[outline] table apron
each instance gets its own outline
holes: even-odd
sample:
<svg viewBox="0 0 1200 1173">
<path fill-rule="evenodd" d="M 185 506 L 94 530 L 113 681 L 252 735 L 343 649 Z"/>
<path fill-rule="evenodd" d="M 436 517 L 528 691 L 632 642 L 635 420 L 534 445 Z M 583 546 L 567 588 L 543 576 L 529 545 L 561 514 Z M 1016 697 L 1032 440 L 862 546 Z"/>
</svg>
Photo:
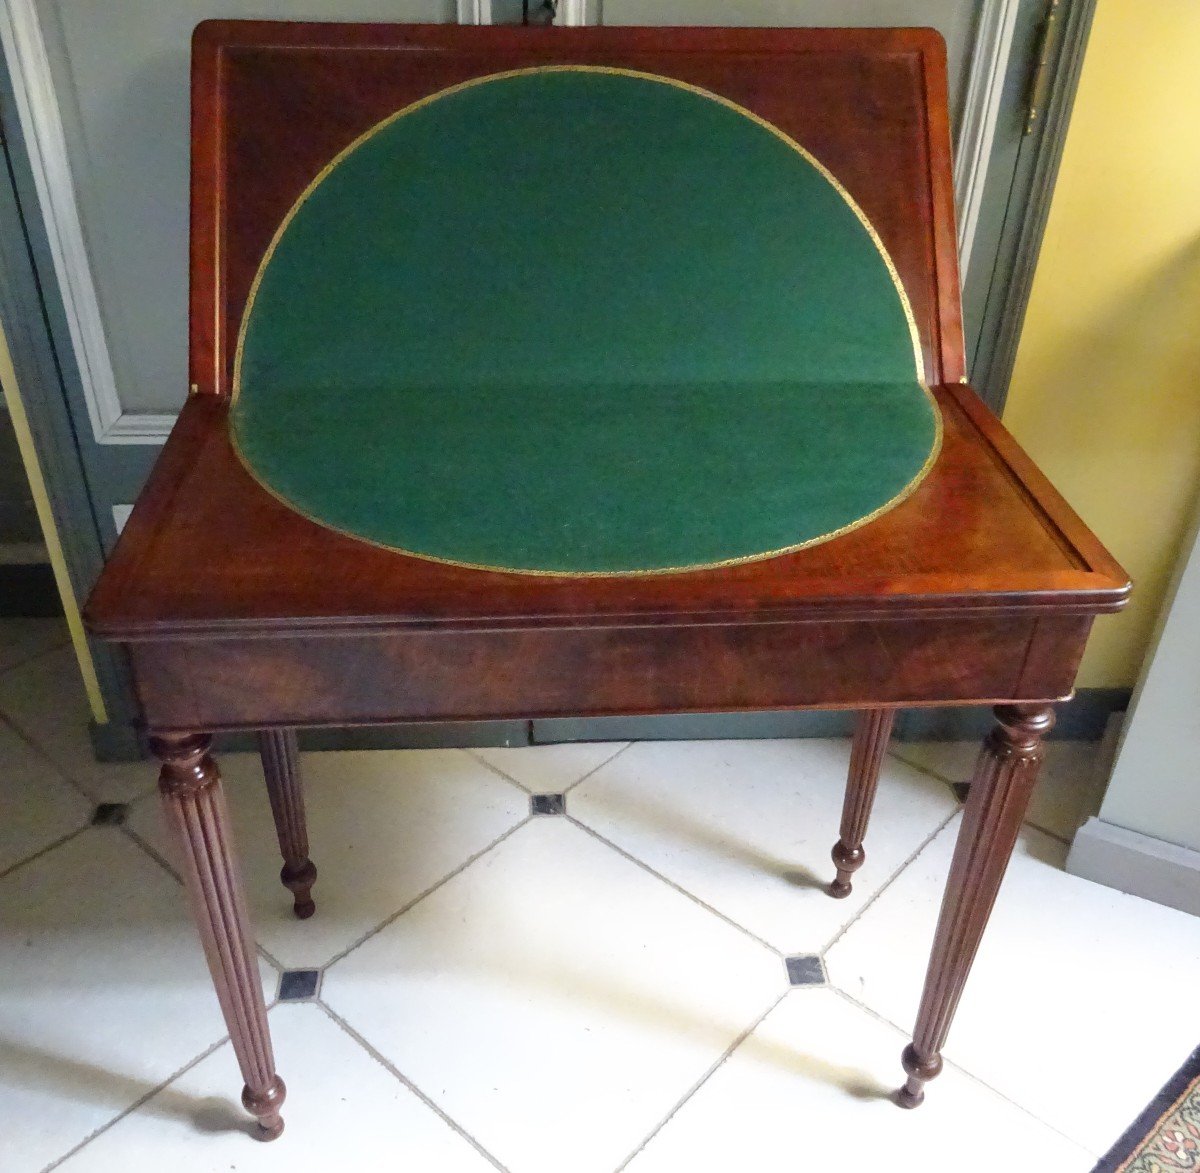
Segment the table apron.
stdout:
<svg viewBox="0 0 1200 1173">
<path fill-rule="evenodd" d="M 841 622 L 437 632 L 419 631 L 140 642 L 129 647 L 145 720 L 151 729 L 169 730 L 607 715 L 936 704 L 1007 700 L 1049 700 L 1070 695 L 1092 617 L 1024 616 Z"/>
</svg>

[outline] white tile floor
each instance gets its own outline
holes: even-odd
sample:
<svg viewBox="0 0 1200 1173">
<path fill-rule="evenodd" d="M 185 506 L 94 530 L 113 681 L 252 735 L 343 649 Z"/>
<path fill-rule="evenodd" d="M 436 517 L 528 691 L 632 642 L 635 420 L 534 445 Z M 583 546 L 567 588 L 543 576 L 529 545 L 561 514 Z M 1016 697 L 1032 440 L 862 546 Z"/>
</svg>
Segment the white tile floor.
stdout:
<svg viewBox="0 0 1200 1173">
<path fill-rule="evenodd" d="M 0 625 L 0 1171 L 416 1170 L 422 1173 L 675 1173 L 859 1168 L 1086 1173 L 1200 1038 L 1200 921 L 1063 874 L 1064 843 L 1098 800 L 1089 745 L 1055 746 L 1024 834 L 952 1033 L 945 1068 L 919 1112 L 903 1113 L 888 1101 L 913 1016 L 958 815 L 949 785 L 970 771 L 973 747 L 898 744 L 887 764 L 855 896 L 839 903 L 825 895 L 848 754 L 843 742 L 670 743 L 307 755 L 304 763 L 319 912 L 303 924 L 291 917 L 256 759 L 232 754 L 223 763 L 244 858 L 280 1070 L 289 1084 L 284 1137 L 258 1145 L 236 1100 L 241 1085 L 159 824 L 152 768 L 91 762 L 79 687 L 57 624 Z M 276 1000 L 280 969 L 321 969 L 318 996 L 300 1003 Z M 789 989 L 784 957 L 821 954 L 829 984 Z M 89 825 L 96 802 L 130 803 L 124 827 Z M 565 794 L 566 816 L 530 815 L 530 794 Z"/>
</svg>

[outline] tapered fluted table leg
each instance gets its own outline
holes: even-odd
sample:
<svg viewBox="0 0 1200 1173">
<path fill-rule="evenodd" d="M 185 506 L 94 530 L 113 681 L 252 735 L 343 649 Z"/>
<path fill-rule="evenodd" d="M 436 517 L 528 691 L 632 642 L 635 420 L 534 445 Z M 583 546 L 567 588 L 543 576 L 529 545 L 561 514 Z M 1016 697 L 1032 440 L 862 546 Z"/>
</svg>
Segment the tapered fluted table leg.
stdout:
<svg viewBox="0 0 1200 1173">
<path fill-rule="evenodd" d="M 311 890 L 317 877 L 317 869 L 310 859 L 299 757 L 295 731 L 289 728 L 262 730 L 259 735 L 260 752 L 269 799 L 277 831 L 280 851 L 284 861 L 280 876 L 282 882 L 294 895 L 294 914 L 302 920 L 312 916 L 316 905 L 311 897 Z"/>
<path fill-rule="evenodd" d="M 996 725 L 985 739 L 974 773 L 943 900 L 912 1043 L 905 1049 L 901 1060 L 909 1078 L 897 1097 L 903 1107 L 915 1107 L 924 1099 L 924 1084 L 941 1072 L 941 1051 L 1018 835 L 1043 756 L 1043 739 L 1055 722 L 1050 706 L 1013 704 L 995 707 Z"/>
<path fill-rule="evenodd" d="M 879 775 L 894 723 L 895 711 L 891 709 L 870 709 L 858 713 L 852 744 L 847 786 L 838 842 L 832 850 L 832 859 L 838 871 L 828 890 L 836 898 L 846 898 L 852 890 L 851 877 L 865 861 L 864 840 L 875 796 Z"/>
<path fill-rule="evenodd" d="M 254 944 L 251 935 L 239 868 L 234 852 L 227 809 L 216 765 L 208 753 L 211 738 L 199 734 L 151 737 L 151 749 L 162 763 L 159 783 L 167 822 L 177 841 L 187 890 L 206 957 L 244 1081 L 243 1104 L 257 1118 L 263 1139 L 274 1139 L 284 1130 L 280 1112 L 286 1089 L 276 1070 Z"/>
</svg>

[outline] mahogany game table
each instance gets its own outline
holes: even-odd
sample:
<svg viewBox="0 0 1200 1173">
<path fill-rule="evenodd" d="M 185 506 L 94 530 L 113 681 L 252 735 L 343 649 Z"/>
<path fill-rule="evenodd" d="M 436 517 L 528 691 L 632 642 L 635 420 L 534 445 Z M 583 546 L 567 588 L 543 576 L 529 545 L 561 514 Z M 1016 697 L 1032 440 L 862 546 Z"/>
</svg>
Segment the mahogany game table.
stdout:
<svg viewBox="0 0 1200 1173">
<path fill-rule="evenodd" d="M 284 1086 L 276 1072 L 240 875 L 210 734 L 257 730 L 289 888 L 300 918 L 315 912 L 295 739 L 297 727 L 401 722 L 821 708 L 858 710 L 831 896 L 849 894 L 896 709 L 988 703 L 996 712 L 971 785 L 898 1102 L 913 1108 L 941 1066 L 940 1052 L 1021 823 L 1058 700 L 1068 699 L 1093 618 L 1125 603 L 1128 578 L 965 383 L 951 185 L 944 46 L 932 30 L 591 29 L 205 22 L 193 38 L 190 396 L 86 609 L 91 632 L 126 647 L 199 932 L 246 1084 L 243 1099 L 267 1138 L 281 1133 Z"/>
</svg>

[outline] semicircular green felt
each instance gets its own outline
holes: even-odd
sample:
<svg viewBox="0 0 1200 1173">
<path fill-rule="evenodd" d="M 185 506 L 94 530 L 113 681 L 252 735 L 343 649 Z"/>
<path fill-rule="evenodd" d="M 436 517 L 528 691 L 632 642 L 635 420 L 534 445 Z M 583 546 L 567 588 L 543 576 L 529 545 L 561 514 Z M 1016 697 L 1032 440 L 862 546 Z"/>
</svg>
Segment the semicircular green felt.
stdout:
<svg viewBox="0 0 1200 1173">
<path fill-rule="evenodd" d="M 765 556 L 832 536 L 886 509 L 913 487 L 935 455 L 941 428 L 934 403 L 918 378 L 911 318 L 881 250 L 846 198 L 796 145 L 753 116 L 708 93 L 648 75 L 572 66 L 497 75 L 448 90 L 383 122 L 332 164 L 291 211 L 263 262 L 245 315 L 235 373 L 231 434 L 245 465 L 267 489 L 313 520 L 376 543 L 450 562 L 531 572 L 627 574 L 697 567 Z"/>
</svg>

